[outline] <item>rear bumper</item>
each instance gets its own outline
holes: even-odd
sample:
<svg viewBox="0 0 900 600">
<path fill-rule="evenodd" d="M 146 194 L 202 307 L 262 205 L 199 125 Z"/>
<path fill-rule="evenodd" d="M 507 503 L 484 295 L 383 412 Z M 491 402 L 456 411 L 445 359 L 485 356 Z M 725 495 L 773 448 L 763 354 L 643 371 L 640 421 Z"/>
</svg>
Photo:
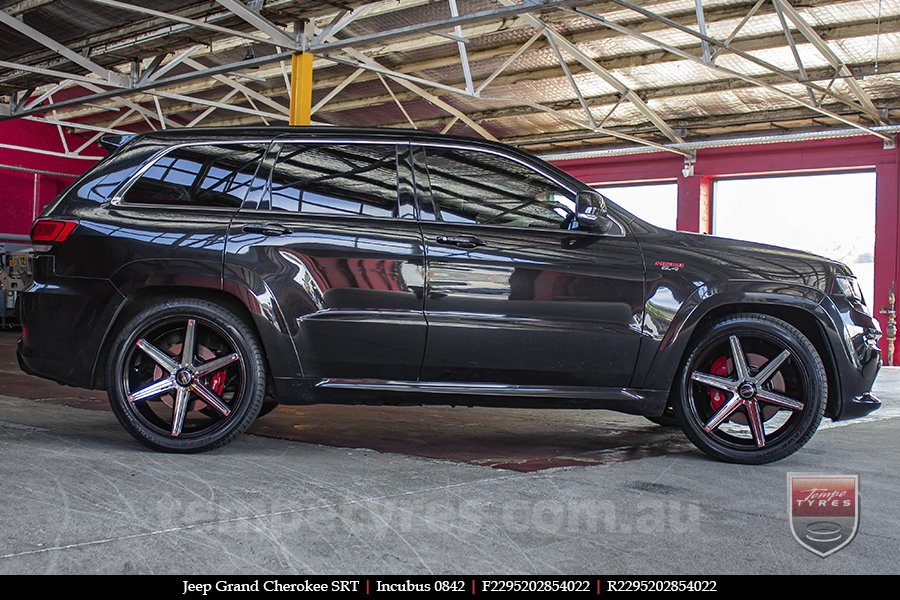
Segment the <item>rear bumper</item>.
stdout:
<svg viewBox="0 0 900 600">
<path fill-rule="evenodd" d="M 93 381 L 93 372 L 102 341 L 115 310 L 123 298 L 108 280 L 80 278 L 59 278 L 51 284 L 41 283 L 33 284 L 20 295 L 23 335 L 17 343 L 17 360 L 21 369 L 26 373 L 76 387 L 91 388 Z"/>
</svg>

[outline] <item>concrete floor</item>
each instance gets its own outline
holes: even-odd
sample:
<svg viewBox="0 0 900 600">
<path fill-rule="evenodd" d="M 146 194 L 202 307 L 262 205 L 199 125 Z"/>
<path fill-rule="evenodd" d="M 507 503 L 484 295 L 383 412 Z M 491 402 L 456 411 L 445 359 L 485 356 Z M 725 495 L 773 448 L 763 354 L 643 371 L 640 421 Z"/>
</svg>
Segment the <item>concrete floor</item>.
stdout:
<svg viewBox="0 0 900 600">
<path fill-rule="evenodd" d="M 774 465 L 750 467 L 714 463 L 693 449 L 680 433 L 658 428 L 637 417 L 585 411 L 518 411 L 483 409 L 344 407 L 281 408 L 258 422 L 255 431 L 223 449 L 201 455 L 167 455 L 144 450 L 124 432 L 106 408 L 104 395 L 59 386 L 19 374 L 10 353 L 13 337 L 4 333 L 0 340 L 0 573 L 599 573 L 603 574 L 766 573 L 900 573 L 900 516 L 896 510 L 900 489 L 900 369 L 884 370 L 875 387 L 887 406 L 865 420 L 828 425 L 799 453 Z M 861 515 L 859 534 L 850 545 L 825 560 L 799 547 L 789 532 L 786 514 L 786 475 L 789 471 L 860 475 Z"/>
</svg>

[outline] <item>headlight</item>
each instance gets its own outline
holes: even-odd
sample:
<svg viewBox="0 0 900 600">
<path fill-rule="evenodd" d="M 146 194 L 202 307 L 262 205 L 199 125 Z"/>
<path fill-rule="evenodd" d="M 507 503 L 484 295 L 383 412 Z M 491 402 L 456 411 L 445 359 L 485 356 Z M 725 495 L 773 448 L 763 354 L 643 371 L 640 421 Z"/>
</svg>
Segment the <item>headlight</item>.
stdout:
<svg viewBox="0 0 900 600">
<path fill-rule="evenodd" d="M 836 292 L 846 297 L 857 301 L 865 305 L 865 303 L 859 283 L 856 277 L 841 275 L 835 275 L 835 282 Z"/>
</svg>

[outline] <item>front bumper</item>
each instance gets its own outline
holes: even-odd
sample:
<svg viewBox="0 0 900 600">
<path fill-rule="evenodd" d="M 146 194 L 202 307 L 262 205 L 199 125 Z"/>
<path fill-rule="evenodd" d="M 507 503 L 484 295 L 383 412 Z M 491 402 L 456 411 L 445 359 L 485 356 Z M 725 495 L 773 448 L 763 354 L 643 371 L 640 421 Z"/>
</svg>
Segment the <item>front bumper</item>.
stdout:
<svg viewBox="0 0 900 600">
<path fill-rule="evenodd" d="M 837 378 L 837 395 L 830 393 L 828 415 L 834 420 L 842 420 L 864 416 L 881 407 L 881 402 L 872 392 L 872 387 L 882 365 L 881 351 L 877 345 L 881 335 L 881 330 L 877 320 L 867 313 L 862 306 L 841 297 L 827 297 L 822 304 L 831 317 L 835 325 L 833 333 L 832 348 Z"/>
</svg>

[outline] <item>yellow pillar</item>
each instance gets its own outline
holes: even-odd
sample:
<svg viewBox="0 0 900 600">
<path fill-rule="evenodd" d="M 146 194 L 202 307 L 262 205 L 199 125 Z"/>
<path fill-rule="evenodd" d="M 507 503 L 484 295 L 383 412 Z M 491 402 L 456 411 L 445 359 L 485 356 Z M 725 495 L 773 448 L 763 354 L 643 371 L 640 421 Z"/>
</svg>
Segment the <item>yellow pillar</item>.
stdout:
<svg viewBox="0 0 900 600">
<path fill-rule="evenodd" d="M 292 55 L 291 70 L 291 90 L 289 124 L 293 126 L 299 125 L 308 126 L 311 121 L 311 105 L 313 81 L 313 54 L 306 52 L 297 52 Z"/>
</svg>

